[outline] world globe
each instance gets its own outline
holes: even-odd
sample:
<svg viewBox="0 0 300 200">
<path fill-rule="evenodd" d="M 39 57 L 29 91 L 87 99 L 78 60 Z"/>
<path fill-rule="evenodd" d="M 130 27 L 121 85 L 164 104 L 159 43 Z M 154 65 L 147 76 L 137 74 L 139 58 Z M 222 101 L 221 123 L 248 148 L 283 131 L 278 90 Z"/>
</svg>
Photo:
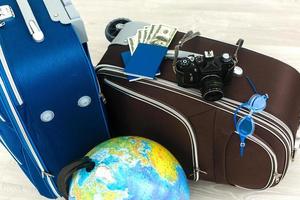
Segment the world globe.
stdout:
<svg viewBox="0 0 300 200">
<path fill-rule="evenodd" d="M 88 172 L 86 169 L 81 169 L 74 174 L 70 184 L 69 195 L 69 200 L 188 200 L 190 196 L 189 188 L 185 174 L 179 163 L 169 151 L 159 144 L 153 141 L 139 137 L 121 137 L 112 139 L 100 144 L 86 155 L 95 163 L 94 169 Z"/>
</svg>

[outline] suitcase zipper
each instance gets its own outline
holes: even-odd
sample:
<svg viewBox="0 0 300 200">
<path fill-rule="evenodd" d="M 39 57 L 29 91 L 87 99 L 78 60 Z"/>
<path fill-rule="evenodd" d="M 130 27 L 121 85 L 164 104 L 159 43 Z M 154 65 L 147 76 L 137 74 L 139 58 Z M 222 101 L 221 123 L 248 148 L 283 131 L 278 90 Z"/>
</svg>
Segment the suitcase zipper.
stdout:
<svg viewBox="0 0 300 200">
<path fill-rule="evenodd" d="M 156 84 L 152 84 L 144 81 L 142 80 L 138 82 L 140 83 L 156 87 L 173 92 L 186 96 L 186 97 L 194 99 L 202 102 L 206 104 L 217 108 L 229 113 L 233 114 L 234 113 L 218 106 L 205 101 L 201 100 L 201 96 L 199 96 L 199 92 L 194 91 L 191 89 L 188 90 L 180 87 L 174 83 L 167 81 L 159 79 L 156 80 L 148 80 L 149 82 L 153 82 L 158 83 L 164 86 L 179 90 L 180 91 L 189 93 L 196 96 L 200 97 L 200 98 L 195 98 L 188 95 L 184 95 L 183 93 L 176 92 L 173 90 L 158 86 Z M 113 75 L 111 74 L 106 74 L 110 76 L 115 76 L 121 78 L 126 78 L 126 76 L 123 71 L 123 68 L 121 68 L 117 66 L 102 64 L 97 67 L 96 70 L 99 71 L 103 70 L 104 71 L 114 72 L 122 75 L 120 76 Z M 256 124 L 258 125 L 272 133 L 275 137 L 279 139 L 279 140 L 283 145 L 286 151 L 286 160 L 284 168 L 284 172 L 281 176 L 280 174 L 281 179 L 283 178 L 287 170 L 289 163 L 290 159 L 288 158 L 290 157 L 286 146 L 291 147 L 287 145 L 272 131 L 260 124 Z M 279 132 L 281 136 L 286 139 L 287 143 L 288 145 L 289 143 L 287 137 L 287 135 L 281 132 L 283 130 L 279 130 L 276 126 L 275 128 L 271 123 L 272 128 L 273 128 Z M 215 102 L 217 103 L 228 108 L 229 107 L 225 105 L 227 104 L 223 104 L 220 102 Z M 288 127 L 286 126 L 285 125 L 285 129 L 290 131 Z M 276 118 L 276 122 L 281 120 Z M 259 120 L 259 121 L 264 123 L 263 121 L 264 120 Z M 274 174 L 278 174 L 276 171 Z M 257 120 L 257 117 L 254 118 Z M 234 108 L 230 108 L 233 109 L 234 112 Z M 266 124 L 268 125 L 268 123 L 265 123 Z"/>
<path fill-rule="evenodd" d="M 104 79 L 105 84 L 117 90 L 122 93 L 131 97 L 149 104 L 158 108 L 161 109 L 162 106 L 166 109 L 168 113 L 174 116 L 178 119 L 179 118 L 175 116 L 180 116 L 181 119 L 185 119 L 185 123 L 190 124 L 184 116 L 173 109 L 169 107 L 162 103 L 145 96 L 135 92 L 106 79 Z M 255 136 L 252 136 L 248 139 L 250 140 L 258 145 L 264 149 L 268 154 L 270 158 L 272 168 L 271 170 L 270 177 L 266 186 L 261 189 L 266 189 L 272 186 L 278 176 L 277 169 L 278 171 L 278 164 L 276 156 L 273 150 L 269 147 L 263 142 Z M 191 137 L 191 140 L 194 140 L 195 142 L 192 141 L 192 144 L 194 144 L 194 148 L 192 152 L 195 152 L 193 156 L 194 157 L 195 157 L 194 169 L 195 172 L 199 171 L 198 156 L 196 151 L 197 147 L 195 135 Z M 191 133 L 193 133 L 192 127 L 190 127 Z M 199 172 L 201 172 L 205 174 L 205 172 L 201 171 Z M 199 180 L 199 175 L 198 178 Z"/>
<path fill-rule="evenodd" d="M 198 181 L 200 176 L 199 173 L 208 174 L 199 168 L 197 146 L 196 138 L 194 132 L 194 131 L 188 120 L 181 114 L 172 108 L 162 103 L 145 96 L 137 93 L 119 85 L 110 81 L 106 79 L 104 79 L 105 84 L 119 91 L 120 92 L 125 94 L 133 98 L 146 103 L 159 109 L 167 113 L 176 118 L 185 126 L 188 131 L 190 138 L 191 142 L 193 162 L 194 174 L 194 181 Z"/>
<path fill-rule="evenodd" d="M 286 157 L 285 161 L 285 165 L 284 170 L 282 174 L 286 175 L 286 171 L 289 165 L 291 156 L 292 154 L 292 150 L 290 144 L 288 139 L 287 141 L 287 137 L 282 137 L 286 140 L 284 141 L 280 136 L 286 135 L 282 132 L 282 129 L 272 122 L 268 120 L 255 115 L 254 118 L 254 119 L 262 124 L 269 125 L 274 129 L 279 133 L 281 132 L 282 134 L 277 135 L 274 131 L 257 123 L 256 123 L 257 125 L 262 127 L 267 130 L 271 133 L 280 141 L 283 146 L 285 150 L 285 157 Z M 236 106 L 230 106 L 227 104 L 220 104 L 222 105 L 226 108 L 231 109 L 233 112 L 235 108 L 236 110 Z M 243 108 L 240 112 L 240 114 L 244 116 L 248 114 L 248 113 L 249 112 L 244 109 Z"/>
<path fill-rule="evenodd" d="M 53 193 L 56 197 L 60 197 L 60 196 L 57 191 L 53 179 L 52 181 L 51 176 L 48 176 L 41 162 L 41 161 L 35 151 L 33 146 L 32 145 L 28 136 L 27 135 L 24 127 L 14 106 L 2 79 L 0 76 L 0 83 L 2 90 L 3 91 L 8 104 L 10 108 L 11 112 L 18 127 L 22 134 L 22 136 L 34 159 L 37 165 L 40 170 L 42 178 L 46 178 L 48 185 Z"/>
<path fill-rule="evenodd" d="M 21 161 L 20 163 L 20 161 L 14 154 L 10 149 L 0 134 L 0 140 L 4 146 L 14 159 L 19 165 L 23 165 Z"/>
<path fill-rule="evenodd" d="M 294 145 L 294 137 L 291 130 L 287 127 L 287 125 L 277 118 L 271 114 L 265 111 L 263 111 L 263 112 L 255 116 L 264 116 L 269 118 L 278 124 L 277 126 L 275 123 L 268 121 L 269 122 L 273 124 L 273 125 L 278 127 L 284 134 L 285 131 L 288 136 L 287 139 L 288 139 L 291 146 L 292 148 Z M 225 98 L 224 99 L 220 101 L 223 103 L 229 104 L 235 107 L 240 105 L 240 102 L 231 99 Z M 262 119 L 266 120 L 265 118 Z M 280 124 L 281 128 L 279 126 Z"/>
<path fill-rule="evenodd" d="M 266 119 L 263 119 L 259 121 L 262 123 L 273 126 L 272 128 L 278 131 L 280 134 L 286 141 L 288 145 L 289 149 L 289 153 L 291 156 L 294 144 L 289 141 L 294 141 L 291 130 L 280 120 L 277 118 L 266 112 L 264 112 L 264 115 L 269 117 L 272 116 L 273 120 L 282 126 L 286 131 L 288 133 L 289 137 L 277 126 L 274 126 L 274 123 L 268 121 L 263 123 Z M 149 80 L 147 81 L 158 83 L 162 85 L 187 93 L 188 93 L 196 96 L 200 98 L 198 100 L 208 105 L 216 107 L 216 105 L 210 103 L 205 101 L 201 100 L 201 96 L 199 92 L 195 91 L 192 89 L 180 88 L 177 84 L 164 80 L 158 79 L 156 80 Z M 124 76 L 123 68 L 117 67 L 118 66 L 107 65 L 103 64 L 98 66 L 97 69 L 107 70 L 109 71 L 118 73 L 123 75 L 122 78 L 126 78 Z M 149 84 L 149 83 L 142 80 L 138 82 L 144 84 Z M 215 103 L 223 106 L 225 105 L 224 103 L 220 102 L 215 102 Z M 154 84 L 150 84 L 155 87 L 160 87 Z M 186 96 L 190 98 L 192 98 L 188 95 L 184 95 Z M 257 119 L 257 116 L 254 116 L 254 119 Z M 173 93 L 175 91 L 169 90 Z M 161 88 L 165 90 L 167 89 L 165 88 Z M 224 106 L 226 107 L 228 107 L 229 106 Z M 266 127 L 261 126 L 264 128 Z"/>
<path fill-rule="evenodd" d="M 261 122 L 262 120 L 272 125 L 272 126 L 277 128 L 280 132 L 284 134 L 285 131 L 283 129 L 281 125 L 280 127 L 278 122 L 277 124 L 273 121 L 277 121 L 275 119 L 270 116 L 266 115 L 269 113 L 265 113 L 261 112 L 263 113 L 254 115 L 255 117 L 260 119 Z M 289 149 L 289 153 L 291 153 L 292 148 L 294 145 L 293 146 L 294 141 L 291 140 L 290 137 L 286 137 L 288 136 L 284 137 L 286 142 L 287 142 Z M 225 101 L 221 100 L 220 103 L 222 103 L 224 105 L 229 106 L 233 109 L 235 109 L 238 105 L 239 104 L 235 104 Z M 242 108 L 241 111 L 242 113 L 246 113 L 248 112 L 247 110 Z M 265 119 L 268 118 L 272 120 Z"/>
<path fill-rule="evenodd" d="M 280 182 L 281 174 L 278 173 L 278 163 L 276 155 L 274 151 L 259 138 L 258 137 L 258 136 L 253 135 L 247 138 L 249 139 L 249 140 L 257 144 L 263 148 L 268 154 L 270 158 L 271 162 L 272 168 L 269 180 L 267 185 L 263 188 L 260 190 L 264 190 L 270 188 L 274 183 L 278 184 Z M 238 187 L 240 187 L 241 186 L 235 185 Z M 236 134 L 238 134 L 237 131 Z"/>
<path fill-rule="evenodd" d="M 198 97 L 200 101 L 207 104 L 212 106 L 215 104 L 216 104 L 229 108 L 234 111 L 235 110 L 237 106 L 241 104 L 240 102 L 237 102 L 237 105 L 229 107 L 224 103 L 222 101 L 218 101 L 213 104 L 206 102 L 200 99 L 201 98 L 202 98 L 201 94 L 197 91 L 192 89 L 188 89 L 179 87 L 177 84 L 167 81 L 159 79 L 157 79 L 157 81 L 158 83 L 168 87 L 170 87 L 180 91 L 194 95 Z M 282 137 L 286 140 L 287 144 L 289 144 L 291 145 L 288 145 L 289 149 L 289 153 L 291 156 L 291 150 L 293 146 L 293 144 L 291 143 L 291 139 L 293 142 L 293 136 L 291 136 L 291 132 L 289 128 L 286 128 L 286 132 L 290 134 L 287 134 L 291 137 L 288 137 L 283 131 L 283 130 L 278 127 L 278 125 L 276 125 L 268 120 L 264 118 L 262 119 L 258 119 L 258 116 L 256 115 L 252 117 L 254 118 L 254 119 L 261 122 L 262 123 L 270 126 L 274 129 L 278 131 Z M 279 122 L 283 123 L 282 121 L 277 118 L 276 119 L 273 115 L 274 121 L 275 121 L 279 124 Z M 266 116 L 271 114 L 264 112 Z M 274 132 L 272 133 L 278 138 Z M 257 124 L 260 126 L 262 126 L 263 125 Z M 187 97 L 189 97 L 188 94 Z"/>
<path fill-rule="evenodd" d="M 294 145 L 294 138 L 292 132 L 285 123 L 271 114 L 264 111 L 261 115 L 265 116 L 271 119 L 275 122 L 278 123 L 277 128 L 275 127 L 276 131 L 280 128 L 278 126 L 279 124 L 282 128 L 280 132 L 282 132 L 283 136 L 284 137 L 288 140 L 291 146 L 290 145 L 291 150 Z M 192 89 L 188 89 L 180 87 L 175 83 L 169 81 L 163 80 L 158 78 L 157 80 L 149 80 L 149 81 L 161 84 L 162 85 L 176 89 L 199 97 L 202 98 L 200 93 L 197 91 Z M 126 76 L 124 73 L 123 68 L 116 66 L 104 64 L 97 66 L 96 70 L 107 70 L 109 71 L 118 73 L 124 75 L 122 76 Z M 233 106 L 233 107 L 237 106 L 241 104 L 241 102 L 226 98 L 223 99 L 226 101 L 219 101 L 215 103 L 221 104 L 227 101 L 228 102 L 237 105 Z M 204 101 L 202 102 L 208 105 L 212 105 L 213 104 Z M 142 79 L 139 83 L 145 83 Z M 286 136 L 284 133 L 285 131 L 287 134 Z M 262 120 L 266 120 L 265 118 Z M 271 124 L 275 125 L 274 123 Z"/>
<path fill-rule="evenodd" d="M 279 129 L 270 122 L 271 124 L 266 123 L 263 119 L 258 119 L 257 116 L 254 116 L 253 118 L 258 121 L 262 123 L 262 124 L 258 124 L 258 123 L 255 124 L 267 130 L 271 133 L 282 143 L 285 150 L 286 158 L 284 169 L 281 177 L 283 178 L 286 173 L 287 169 L 289 165 L 290 159 L 289 160 L 291 153 L 292 155 L 291 149 L 286 147 L 290 147 L 289 145 L 285 145 L 287 144 L 289 144 L 287 137 L 284 133 L 280 134 L 285 139 L 287 143 L 285 144 L 284 141 L 273 131 L 266 127 L 262 125 L 263 124 L 274 126 L 272 128 L 276 130 L 280 133 L 281 133 L 281 130 Z M 186 96 L 193 99 L 200 101 L 209 105 L 212 106 L 216 107 L 226 112 L 233 114 L 234 111 L 236 107 L 231 107 L 225 104 L 223 104 L 220 102 L 215 102 L 215 104 L 218 104 L 226 108 L 226 109 L 223 109 L 222 109 L 216 105 L 200 100 L 201 96 L 198 92 L 192 90 L 188 90 L 184 89 L 186 91 L 183 91 L 183 88 L 181 88 L 178 86 L 174 84 L 174 85 L 170 83 L 166 86 L 182 91 L 183 92 L 187 92 L 200 98 L 194 98 L 188 95 L 184 95 Z M 155 85 L 143 82 L 140 83 L 151 85 L 155 87 L 159 87 Z M 247 113 L 242 111 L 241 113 L 244 115 L 248 114 Z M 167 88 L 160 87 L 160 88 L 165 89 Z M 237 116 L 241 117 L 243 116 L 239 115 Z M 175 91 L 169 90 L 173 92 Z M 226 110 L 227 109 L 229 109 L 229 110 L 230 111 Z"/>
</svg>

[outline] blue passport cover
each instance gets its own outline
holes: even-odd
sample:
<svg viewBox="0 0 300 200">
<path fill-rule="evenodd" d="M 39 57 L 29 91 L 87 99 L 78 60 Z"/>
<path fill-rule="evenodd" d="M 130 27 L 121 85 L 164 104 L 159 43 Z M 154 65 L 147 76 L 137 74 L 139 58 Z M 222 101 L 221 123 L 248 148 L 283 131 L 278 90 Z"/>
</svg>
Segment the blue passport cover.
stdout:
<svg viewBox="0 0 300 200">
<path fill-rule="evenodd" d="M 124 65 L 127 66 L 131 58 L 131 55 L 130 51 L 125 51 L 127 52 L 124 52 L 121 54 Z M 139 77 L 129 76 L 128 75 L 128 80 L 131 81 L 135 81 L 133 80 L 139 79 Z"/>
<path fill-rule="evenodd" d="M 126 66 L 129 62 L 131 58 L 131 53 L 130 51 L 126 51 L 126 52 L 121 53 L 121 55 L 124 65 Z M 142 77 L 132 76 L 128 76 L 127 79 L 131 82 L 143 79 Z M 159 76 L 161 73 L 158 71 L 156 74 L 156 76 Z"/>
<path fill-rule="evenodd" d="M 130 79 L 140 77 L 154 79 L 156 75 L 159 70 L 161 63 L 165 56 L 167 52 L 168 48 L 160 46 L 140 43 L 134 53 L 128 61 L 129 56 L 126 52 L 122 54 L 123 60 L 125 64 L 125 68 L 124 70 L 127 75 L 131 76 Z"/>
</svg>

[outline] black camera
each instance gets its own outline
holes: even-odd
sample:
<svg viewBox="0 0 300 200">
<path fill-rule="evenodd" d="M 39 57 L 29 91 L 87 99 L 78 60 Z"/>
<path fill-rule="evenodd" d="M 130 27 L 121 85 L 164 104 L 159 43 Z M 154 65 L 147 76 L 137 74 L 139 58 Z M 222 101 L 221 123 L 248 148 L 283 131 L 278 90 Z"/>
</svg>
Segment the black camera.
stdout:
<svg viewBox="0 0 300 200">
<path fill-rule="evenodd" d="M 205 51 L 204 55 L 198 56 L 194 56 L 192 55 L 181 59 L 176 62 L 176 69 L 175 67 L 177 81 L 179 86 L 189 88 L 199 88 L 201 92 L 204 99 L 208 101 L 216 101 L 221 99 L 224 95 L 224 85 L 230 82 L 233 75 L 234 68 L 236 63 L 234 59 L 230 54 L 226 53 L 222 54 L 222 56 L 216 56 L 215 58 L 213 51 Z"/>
</svg>

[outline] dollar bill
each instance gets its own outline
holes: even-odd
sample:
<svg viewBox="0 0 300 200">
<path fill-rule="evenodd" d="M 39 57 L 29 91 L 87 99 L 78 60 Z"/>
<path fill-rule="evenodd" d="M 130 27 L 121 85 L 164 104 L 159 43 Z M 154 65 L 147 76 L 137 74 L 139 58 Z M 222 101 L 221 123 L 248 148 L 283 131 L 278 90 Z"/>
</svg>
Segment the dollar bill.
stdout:
<svg viewBox="0 0 300 200">
<path fill-rule="evenodd" d="M 149 36 L 150 26 L 144 26 L 144 33 L 145 35 L 144 39 L 144 43 L 146 43 L 147 42 L 148 34 Z"/>
<path fill-rule="evenodd" d="M 149 32 L 150 26 L 144 26 L 144 27 L 141 31 L 143 32 L 142 37 L 141 43 L 146 43 Z"/>
<path fill-rule="evenodd" d="M 135 36 L 128 38 L 128 42 L 131 54 L 133 54 L 138 45 L 138 38 L 136 36 L 135 34 Z"/>
<path fill-rule="evenodd" d="M 128 40 L 130 51 L 132 56 L 133 54 L 140 43 L 143 43 L 157 45 L 168 47 L 171 43 L 174 37 L 177 32 L 177 28 L 171 27 L 172 26 L 160 25 L 149 25 L 151 26 L 146 26 L 142 29 L 138 29 L 136 34 L 132 37 L 128 38 Z M 135 81 L 142 79 L 144 79 L 144 77 L 135 77 L 137 78 L 132 78 L 131 77 L 130 82 Z M 160 75 L 160 72 L 155 75 Z"/>
<path fill-rule="evenodd" d="M 152 33 L 153 34 L 147 42 L 147 43 L 152 44 L 158 45 L 166 47 L 168 47 L 171 43 L 174 37 L 177 32 L 177 28 L 172 27 L 163 25 L 159 25 L 157 29 Z"/>
<path fill-rule="evenodd" d="M 143 28 L 145 29 L 138 29 L 138 30 L 135 36 L 128 38 L 129 47 L 130 47 L 131 54 L 133 54 L 137 47 L 139 43 L 145 43 L 146 41 L 147 36 L 148 38 L 148 28 L 151 26 L 147 26 L 145 27 Z"/>
<path fill-rule="evenodd" d="M 128 38 L 129 47 L 132 55 L 138 46 L 138 44 L 142 43 L 158 45 L 166 47 L 168 47 L 172 41 L 177 31 L 177 28 L 172 27 L 164 25 L 149 25 L 151 26 L 146 26 L 142 29 L 137 30 L 137 32 L 135 36 Z"/>
<path fill-rule="evenodd" d="M 147 34 L 144 29 L 139 29 L 137 33 L 137 39 L 138 41 L 136 42 L 140 43 L 144 43 L 145 42 L 145 38 L 147 35 L 145 34 Z"/>
<path fill-rule="evenodd" d="M 145 43 L 149 44 L 152 38 L 159 28 L 159 25 L 151 25 L 148 30 L 148 33 L 147 38 Z"/>
</svg>

